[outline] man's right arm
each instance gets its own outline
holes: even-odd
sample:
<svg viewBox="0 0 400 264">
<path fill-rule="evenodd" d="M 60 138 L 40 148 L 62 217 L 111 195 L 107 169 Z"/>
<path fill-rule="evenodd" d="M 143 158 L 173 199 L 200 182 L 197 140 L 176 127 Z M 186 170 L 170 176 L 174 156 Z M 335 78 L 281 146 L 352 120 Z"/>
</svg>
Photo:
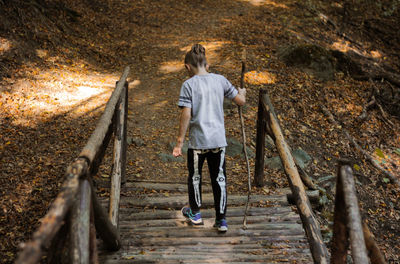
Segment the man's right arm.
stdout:
<svg viewBox="0 0 400 264">
<path fill-rule="evenodd" d="M 181 112 L 179 129 L 176 146 L 175 147 L 173 151 L 173 155 L 176 157 L 181 156 L 182 154 L 181 150 L 182 148 L 186 133 L 191 117 L 191 108 L 187 107 L 183 107 Z"/>
<path fill-rule="evenodd" d="M 238 94 L 232 99 L 237 105 L 242 106 L 245 104 L 246 100 L 246 89 L 244 88 L 238 88 Z"/>
</svg>

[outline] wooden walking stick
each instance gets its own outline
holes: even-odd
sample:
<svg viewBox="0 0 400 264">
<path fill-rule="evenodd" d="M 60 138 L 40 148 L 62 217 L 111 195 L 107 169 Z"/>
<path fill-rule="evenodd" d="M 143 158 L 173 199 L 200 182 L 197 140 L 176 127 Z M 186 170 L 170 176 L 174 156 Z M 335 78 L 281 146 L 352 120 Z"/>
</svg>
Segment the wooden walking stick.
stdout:
<svg viewBox="0 0 400 264">
<path fill-rule="evenodd" d="M 243 223 L 243 229 L 247 229 L 246 223 L 249 204 L 251 192 L 251 180 L 250 167 L 246 146 L 246 139 L 244 123 L 242 112 L 242 107 L 238 105 L 238 111 L 240 119 L 242 133 L 243 151 L 244 151 L 247 168 L 248 174 L 248 195 L 244 214 Z M 240 84 L 241 88 L 244 88 L 244 75 L 246 67 L 245 68 L 245 63 L 246 62 L 242 61 L 242 67 Z"/>
</svg>

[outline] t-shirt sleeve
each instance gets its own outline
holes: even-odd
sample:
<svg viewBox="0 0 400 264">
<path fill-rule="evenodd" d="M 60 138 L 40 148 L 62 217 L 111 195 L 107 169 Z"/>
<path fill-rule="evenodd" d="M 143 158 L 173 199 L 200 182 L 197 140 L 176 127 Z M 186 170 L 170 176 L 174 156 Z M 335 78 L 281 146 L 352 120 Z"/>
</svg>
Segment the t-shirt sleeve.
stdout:
<svg viewBox="0 0 400 264">
<path fill-rule="evenodd" d="M 228 98 L 229 99 L 233 99 L 238 94 L 238 90 L 224 77 L 223 76 L 224 93 L 224 97 Z"/>
<path fill-rule="evenodd" d="M 182 86 L 181 89 L 178 104 L 179 107 L 185 107 L 192 108 L 192 92 L 189 85 L 185 82 Z"/>
</svg>

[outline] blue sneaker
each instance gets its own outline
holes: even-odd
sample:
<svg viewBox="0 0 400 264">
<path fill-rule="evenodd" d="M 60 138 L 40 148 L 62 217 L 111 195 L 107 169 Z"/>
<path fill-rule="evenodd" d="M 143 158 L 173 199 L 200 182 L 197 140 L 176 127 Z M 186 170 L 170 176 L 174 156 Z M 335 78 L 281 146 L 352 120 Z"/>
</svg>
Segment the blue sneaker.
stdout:
<svg viewBox="0 0 400 264">
<path fill-rule="evenodd" d="M 203 220 L 202 222 L 201 214 L 200 212 L 193 214 L 191 208 L 187 207 L 183 207 L 181 211 L 182 211 L 183 216 L 184 216 L 194 225 L 203 225 Z"/>
<path fill-rule="evenodd" d="M 220 220 L 216 220 L 214 226 L 215 227 L 217 228 L 219 232 L 226 232 L 228 229 L 228 227 L 226 219 L 222 219 Z"/>
</svg>

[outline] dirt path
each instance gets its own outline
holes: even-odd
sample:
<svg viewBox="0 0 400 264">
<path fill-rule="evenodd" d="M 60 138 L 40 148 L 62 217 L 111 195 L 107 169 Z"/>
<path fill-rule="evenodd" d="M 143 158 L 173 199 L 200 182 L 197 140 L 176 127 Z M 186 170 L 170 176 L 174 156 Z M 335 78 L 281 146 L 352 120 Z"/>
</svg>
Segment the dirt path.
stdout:
<svg viewBox="0 0 400 264">
<path fill-rule="evenodd" d="M 140 142 L 144 146 L 131 146 L 131 155 L 128 170 L 132 179 L 157 181 L 186 182 L 185 164 L 182 159 L 175 161 L 170 154 L 172 150 L 171 147 L 175 142 L 180 111 L 176 104 L 182 82 L 187 78 L 186 72 L 183 67 L 183 58 L 186 51 L 195 43 L 201 42 L 207 48 L 207 56 L 212 69 L 236 77 L 239 73 L 240 57 L 227 57 L 226 53 L 236 49 L 235 44 L 218 37 L 221 33 L 218 25 L 222 25 L 224 21 L 234 20 L 238 12 L 251 12 L 251 6 L 247 6 L 236 3 L 227 2 L 215 8 L 200 3 L 195 7 L 183 4 L 182 9 L 160 27 L 156 27 L 147 37 L 152 41 L 148 43 L 145 39 L 141 46 L 135 48 L 147 50 L 140 62 L 133 65 L 132 70 L 133 87 L 130 91 L 130 129 L 129 136 Z M 227 118 L 226 122 L 233 133 L 228 134 L 231 136 L 239 132 L 238 123 L 234 116 Z M 160 15 L 168 13 L 168 3 L 159 10 Z M 231 82 L 237 82 L 234 78 Z M 234 127 L 238 131 L 233 131 Z M 166 159 L 170 161 L 162 161 Z"/>
</svg>

